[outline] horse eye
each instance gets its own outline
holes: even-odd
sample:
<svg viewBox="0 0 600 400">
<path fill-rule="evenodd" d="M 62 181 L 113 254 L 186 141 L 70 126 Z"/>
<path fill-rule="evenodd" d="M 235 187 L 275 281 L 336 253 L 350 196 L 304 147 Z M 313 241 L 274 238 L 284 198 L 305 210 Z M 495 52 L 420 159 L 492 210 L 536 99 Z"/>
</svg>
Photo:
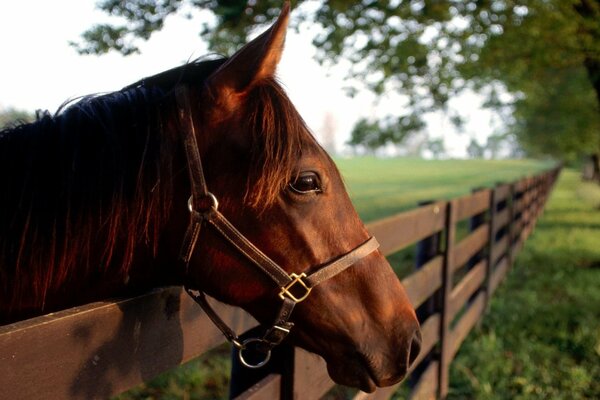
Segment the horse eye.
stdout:
<svg viewBox="0 0 600 400">
<path fill-rule="evenodd" d="M 303 172 L 296 177 L 293 181 L 289 183 L 289 187 L 295 192 L 301 194 L 321 193 L 322 191 L 319 178 L 317 174 L 313 172 Z"/>
</svg>

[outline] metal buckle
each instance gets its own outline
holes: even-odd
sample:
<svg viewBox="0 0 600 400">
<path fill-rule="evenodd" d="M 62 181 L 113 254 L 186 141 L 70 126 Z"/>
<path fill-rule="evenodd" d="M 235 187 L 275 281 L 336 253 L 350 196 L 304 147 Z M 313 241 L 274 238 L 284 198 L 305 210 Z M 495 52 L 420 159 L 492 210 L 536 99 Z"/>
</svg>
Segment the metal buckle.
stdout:
<svg viewBox="0 0 600 400">
<path fill-rule="evenodd" d="M 263 339 L 259 338 L 251 338 L 243 341 L 241 348 L 238 348 L 238 357 L 241 363 L 248 368 L 254 369 L 258 369 L 267 364 L 271 357 L 271 349 L 265 350 L 262 360 L 254 364 L 245 359 L 244 351 L 248 349 L 248 345 L 254 344 L 267 343 Z"/>
<path fill-rule="evenodd" d="M 286 296 L 296 303 L 298 303 L 306 299 L 311 292 L 312 288 L 308 287 L 302 279 L 308 277 L 304 272 L 299 275 L 292 272 L 289 276 L 293 281 L 281 288 L 279 296 L 283 301 Z M 299 284 L 301 288 L 306 291 L 303 296 L 297 297 L 289 290 L 296 284 Z"/>
</svg>

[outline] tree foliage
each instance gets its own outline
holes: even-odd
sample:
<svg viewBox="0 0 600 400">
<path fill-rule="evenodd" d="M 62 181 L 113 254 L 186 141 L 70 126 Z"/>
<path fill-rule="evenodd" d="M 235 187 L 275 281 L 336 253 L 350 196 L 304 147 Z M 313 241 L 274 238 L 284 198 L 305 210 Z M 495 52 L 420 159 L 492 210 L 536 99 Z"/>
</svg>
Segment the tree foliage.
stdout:
<svg viewBox="0 0 600 400">
<path fill-rule="evenodd" d="M 350 60 L 352 65 L 348 72 L 355 89 L 362 84 L 377 93 L 392 91 L 408 96 L 411 115 L 421 117 L 425 112 L 446 107 L 449 99 L 465 89 L 485 89 L 491 98 L 487 105 L 503 108 L 508 106 L 515 111 L 513 128 L 531 151 L 538 153 L 552 147 L 552 154 L 558 155 L 600 151 L 598 147 L 594 150 L 575 149 L 570 145 L 562 151 L 558 141 L 536 128 L 530 136 L 522 127 L 537 125 L 534 111 L 545 107 L 542 100 L 556 102 L 551 108 L 556 109 L 562 106 L 558 93 L 542 93 L 548 77 L 562 76 L 562 84 L 574 83 L 568 89 L 570 94 L 577 90 L 587 99 L 596 96 L 595 104 L 590 100 L 588 117 L 600 112 L 600 0 L 361 0 L 354 2 L 296 0 L 292 26 L 300 30 L 305 22 L 319 25 L 322 29 L 314 38 L 318 59 L 325 64 L 335 64 L 341 59 Z M 116 18 L 116 24 L 98 25 L 85 32 L 77 47 L 82 53 L 102 53 L 114 48 L 126 55 L 138 51 L 137 45 L 163 26 L 166 18 L 175 13 L 185 14 L 201 8 L 215 16 L 200 27 L 200 33 L 215 51 L 227 54 L 245 42 L 252 29 L 273 20 L 281 8 L 281 0 L 100 0 L 98 7 Z M 571 113 L 565 111 L 558 114 L 546 114 L 546 125 L 553 125 L 553 135 L 569 136 L 580 122 L 567 120 Z M 497 101 L 497 87 L 507 91 L 518 101 Z M 369 145 L 389 142 L 389 132 L 383 130 L 380 139 L 369 138 Z M 357 132 L 365 137 L 367 125 L 363 121 Z M 561 121 L 549 121 L 559 114 Z M 552 142 L 538 146 L 534 143 Z M 595 144 L 586 140 L 586 146 Z"/>
<path fill-rule="evenodd" d="M 407 137 L 413 133 L 423 129 L 425 125 L 418 116 L 411 114 L 396 118 L 389 116 L 382 120 L 376 120 L 372 121 L 364 118 L 360 119 L 355 125 L 351 133 L 351 137 L 347 143 L 354 147 L 361 146 L 371 152 L 388 144 L 398 144 L 403 142 Z"/>
<path fill-rule="evenodd" d="M 471 138 L 471 139 L 467 148 L 467 154 L 470 158 L 477 159 L 483 158 L 485 149 L 475 138 Z"/>
</svg>

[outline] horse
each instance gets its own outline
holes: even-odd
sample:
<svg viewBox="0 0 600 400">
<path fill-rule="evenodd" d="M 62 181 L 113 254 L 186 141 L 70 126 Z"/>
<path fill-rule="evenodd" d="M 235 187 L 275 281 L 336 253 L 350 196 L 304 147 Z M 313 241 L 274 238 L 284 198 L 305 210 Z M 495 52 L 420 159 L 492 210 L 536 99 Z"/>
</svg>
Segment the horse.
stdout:
<svg viewBox="0 0 600 400">
<path fill-rule="evenodd" d="M 92 301 L 146 291 L 157 286 L 182 285 L 204 307 L 204 292 L 225 303 L 243 308 L 267 328 L 265 335 L 242 342 L 208 306 L 204 309 L 241 353 L 253 344 L 263 348 L 268 359 L 269 350 L 283 340 L 324 357 L 333 381 L 367 391 L 400 382 L 419 353 L 420 333 L 415 313 L 401 284 L 356 213 L 334 162 L 316 141 L 276 78 L 276 69 L 282 53 L 289 16 L 289 4 L 285 5 L 275 24 L 230 57 L 200 59 L 144 79 L 113 93 L 85 97 L 60 108 L 55 115 L 42 112 L 34 123 L 16 125 L 0 132 L 0 319 L 1 325 Z"/>
</svg>

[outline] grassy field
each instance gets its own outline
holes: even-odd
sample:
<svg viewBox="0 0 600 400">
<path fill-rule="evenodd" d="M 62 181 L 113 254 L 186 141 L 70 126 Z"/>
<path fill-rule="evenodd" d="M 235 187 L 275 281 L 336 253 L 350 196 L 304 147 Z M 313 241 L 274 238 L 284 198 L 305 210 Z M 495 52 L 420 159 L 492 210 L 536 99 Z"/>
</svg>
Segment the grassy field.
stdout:
<svg viewBox="0 0 600 400">
<path fill-rule="evenodd" d="M 471 333 L 463 345 L 451 371 L 451 387 L 449 399 L 600 399 L 600 185 L 589 183 L 582 183 L 577 172 L 565 169 L 534 234 L 528 239 L 507 279 L 493 297 L 490 311 L 484 318 L 480 328 Z"/>
<path fill-rule="evenodd" d="M 579 183 L 577 172 L 565 171 L 549 204 L 548 210 L 524 248 L 506 282 L 498 291 L 481 326 L 470 334 L 452 367 L 450 399 L 485 399 L 600 398 L 600 245 L 600 186 Z M 512 181 L 550 167 L 549 163 L 530 161 L 429 161 L 410 159 L 385 159 L 362 158 L 337 160 L 361 217 L 368 221 L 414 207 L 417 202 L 426 199 L 444 199 L 468 193 L 474 187 L 489 186 L 499 181 Z M 120 396 L 120 400 L 139 399 L 218 399 L 227 397 L 227 348 L 221 347 L 212 354 L 197 359 L 177 370 L 162 375 L 154 381 Z M 412 262 L 412 255 L 409 249 L 391 260 L 395 265 Z M 344 398 L 344 391 L 338 391 L 334 398 Z"/>
<path fill-rule="evenodd" d="M 366 158 L 342 159 L 335 160 L 343 176 L 352 200 L 364 221 L 370 221 L 394 214 L 394 213 L 415 207 L 420 201 L 447 199 L 470 193 L 473 188 L 492 186 L 496 182 L 510 182 L 552 167 L 553 163 L 528 160 L 428 160 L 408 158 L 395 158 L 383 159 L 364 157 Z"/>
</svg>

